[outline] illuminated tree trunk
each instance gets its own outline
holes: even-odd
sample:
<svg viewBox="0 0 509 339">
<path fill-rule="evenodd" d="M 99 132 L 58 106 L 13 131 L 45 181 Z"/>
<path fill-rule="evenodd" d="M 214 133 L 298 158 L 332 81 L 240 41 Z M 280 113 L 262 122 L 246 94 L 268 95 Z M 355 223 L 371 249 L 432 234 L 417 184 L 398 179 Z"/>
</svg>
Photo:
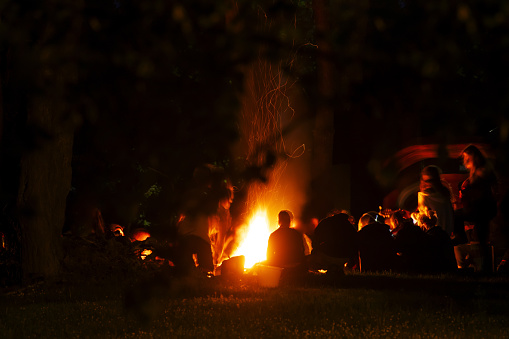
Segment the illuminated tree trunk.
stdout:
<svg viewBox="0 0 509 339">
<path fill-rule="evenodd" d="M 327 0 L 314 0 L 313 5 L 316 33 L 316 43 L 318 47 L 317 69 L 318 75 L 318 95 L 316 111 L 315 125 L 313 133 L 313 159 L 312 172 L 313 180 L 311 190 L 313 200 L 312 204 L 314 212 L 322 215 L 327 212 L 332 208 L 334 200 L 331 181 L 332 181 L 332 164 L 334 129 L 334 112 L 331 103 L 334 94 L 333 85 L 333 75 L 334 67 L 329 59 L 330 55 L 330 45 L 326 37 L 329 26 L 327 11 Z"/>
<path fill-rule="evenodd" d="M 36 126 L 45 130 L 50 136 L 49 140 L 44 140 L 37 145 L 35 149 L 21 157 L 20 166 L 20 180 L 17 203 L 21 233 L 21 256 L 23 275 L 25 282 L 35 278 L 51 278 L 58 275 L 60 271 L 60 262 L 62 251 L 61 234 L 64 222 L 66 199 L 71 183 L 71 166 L 73 135 L 72 130 L 62 122 L 57 109 L 45 103 L 39 103 L 28 109 L 27 124 Z"/>
</svg>

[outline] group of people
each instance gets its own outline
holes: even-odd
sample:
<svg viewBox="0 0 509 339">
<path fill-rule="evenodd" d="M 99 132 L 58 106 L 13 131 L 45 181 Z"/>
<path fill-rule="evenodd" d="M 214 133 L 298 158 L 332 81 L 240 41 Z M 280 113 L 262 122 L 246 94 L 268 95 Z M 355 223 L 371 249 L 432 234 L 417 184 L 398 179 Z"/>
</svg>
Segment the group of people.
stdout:
<svg viewBox="0 0 509 339">
<path fill-rule="evenodd" d="M 419 221 L 424 227 L 416 225 L 408 212 L 399 209 L 387 219 L 376 212 L 367 212 L 359 219 L 358 228 L 351 222 L 349 214 L 342 212 L 330 215 L 319 222 L 312 235 L 312 249 L 310 254 L 306 255 L 303 235 L 297 230 L 290 227 L 290 213 L 284 210 L 279 213 L 279 228 L 270 235 L 267 252 L 267 263 L 275 266 L 289 268 L 297 267 L 315 270 L 324 270 L 336 272 L 345 268 L 364 272 L 383 271 L 411 272 L 420 273 L 441 273 L 452 272 L 456 267 L 456 261 L 452 241 L 446 232 L 440 227 L 436 225 L 437 219 L 434 214 L 422 216 Z"/>
<path fill-rule="evenodd" d="M 473 269 L 477 271 L 488 272 L 492 270 L 492 255 L 490 251 L 489 238 L 490 222 L 497 213 L 497 201 L 495 195 L 497 180 L 495 175 L 481 151 L 475 145 L 469 145 L 461 154 L 464 166 L 469 172 L 468 178 L 459 186 L 459 200 L 456 200 L 450 188 L 441 180 L 441 169 L 433 165 L 422 168 L 418 196 L 418 207 L 416 211 L 395 210 L 385 214 L 373 212 L 364 213 L 356 224 L 351 215 L 345 212 L 333 213 L 319 222 L 310 237 L 312 241 L 312 252 L 306 256 L 304 236 L 295 229 L 291 228 L 291 212 L 282 210 L 279 214 L 279 228 L 271 234 L 268 244 L 267 262 L 272 265 L 283 267 L 306 267 L 315 269 L 334 270 L 346 268 L 363 271 L 391 271 L 421 273 L 442 273 L 453 272 L 459 269 Z M 471 260 L 475 257 L 480 259 L 475 263 Z M 471 253 L 475 247 L 476 253 Z"/>
</svg>

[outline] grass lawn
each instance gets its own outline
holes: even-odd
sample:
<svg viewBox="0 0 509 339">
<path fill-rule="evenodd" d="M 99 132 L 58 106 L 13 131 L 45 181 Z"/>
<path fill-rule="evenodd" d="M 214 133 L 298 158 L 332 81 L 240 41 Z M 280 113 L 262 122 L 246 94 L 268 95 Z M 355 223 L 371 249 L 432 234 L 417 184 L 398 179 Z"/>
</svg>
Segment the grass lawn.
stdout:
<svg viewBox="0 0 509 339">
<path fill-rule="evenodd" d="M 354 273 L 338 278 L 332 278 L 325 275 L 311 274 L 296 282 L 284 282 L 276 288 L 263 288 L 258 285 L 256 276 L 248 275 L 228 280 L 220 277 L 207 278 L 201 277 L 173 279 L 166 277 L 155 277 L 133 284 L 124 284 L 112 281 L 92 282 L 72 282 L 34 285 L 5 291 L 0 300 L 0 338 L 271 338 L 505 338 L 509 338 L 509 277 L 455 276 L 407 276 L 387 274 L 366 274 Z"/>
</svg>

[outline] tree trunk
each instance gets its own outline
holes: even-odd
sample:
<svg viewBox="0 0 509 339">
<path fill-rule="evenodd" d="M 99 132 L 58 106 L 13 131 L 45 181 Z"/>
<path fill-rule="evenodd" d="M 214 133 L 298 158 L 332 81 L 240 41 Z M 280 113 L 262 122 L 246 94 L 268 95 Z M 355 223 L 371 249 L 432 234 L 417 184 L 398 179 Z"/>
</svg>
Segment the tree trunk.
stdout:
<svg viewBox="0 0 509 339">
<path fill-rule="evenodd" d="M 334 112 L 331 104 L 334 93 L 333 80 L 333 74 L 334 68 L 330 59 L 330 44 L 326 37 L 329 26 L 327 11 L 327 0 L 313 0 L 313 7 L 315 19 L 316 35 L 316 43 L 318 47 L 317 69 L 318 75 L 318 98 L 316 110 L 315 127 L 313 133 L 314 137 L 313 148 L 313 174 L 312 193 L 313 201 L 312 205 L 316 214 L 322 215 L 330 210 L 333 206 L 334 197 L 332 189 L 332 165 L 334 130 Z"/>
<path fill-rule="evenodd" d="M 67 124 L 62 121 L 61 116 L 55 106 L 43 102 L 39 102 L 28 109 L 27 126 L 33 125 L 43 129 L 50 134 L 49 140 L 43 140 L 37 144 L 35 149 L 23 155 L 20 164 L 20 182 L 17 200 L 22 241 L 21 257 L 24 281 L 41 278 L 46 279 L 55 277 L 60 273 L 62 250 L 61 234 L 65 216 L 66 198 L 71 186 L 71 165 L 73 138 L 73 129 Z"/>
</svg>

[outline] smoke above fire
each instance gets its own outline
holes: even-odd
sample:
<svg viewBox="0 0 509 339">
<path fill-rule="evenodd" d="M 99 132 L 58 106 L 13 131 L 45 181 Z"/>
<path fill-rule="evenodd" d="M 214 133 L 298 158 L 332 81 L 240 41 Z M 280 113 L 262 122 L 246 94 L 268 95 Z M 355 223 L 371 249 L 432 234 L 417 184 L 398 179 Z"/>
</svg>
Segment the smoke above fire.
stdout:
<svg viewBox="0 0 509 339">
<path fill-rule="evenodd" d="M 235 231 L 228 243 L 236 244 L 227 255 L 245 255 L 249 247 L 256 246 L 249 251 L 261 251 L 260 256 L 254 255 L 262 261 L 265 257 L 268 236 L 261 236 L 262 229 L 268 227 L 268 234 L 277 228 L 277 215 L 280 210 L 290 210 L 297 221 L 306 202 L 306 194 L 310 178 L 310 153 L 306 148 L 311 140 L 309 121 L 303 118 L 305 107 L 298 90 L 296 83 L 284 75 L 280 67 L 265 61 L 257 61 L 246 74 L 245 90 L 239 125 L 240 139 L 233 149 L 234 158 L 242 162 L 241 166 L 247 167 L 251 166 L 266 169 L 262 174 L 266 180 L 254 180 L 249 182 L 247 187 L 238 188 L 243 190 L 242 213 L 241 219 L 233 222 Z M 246 268 L 250 265 L 246 257 Z"/>
</svg>

